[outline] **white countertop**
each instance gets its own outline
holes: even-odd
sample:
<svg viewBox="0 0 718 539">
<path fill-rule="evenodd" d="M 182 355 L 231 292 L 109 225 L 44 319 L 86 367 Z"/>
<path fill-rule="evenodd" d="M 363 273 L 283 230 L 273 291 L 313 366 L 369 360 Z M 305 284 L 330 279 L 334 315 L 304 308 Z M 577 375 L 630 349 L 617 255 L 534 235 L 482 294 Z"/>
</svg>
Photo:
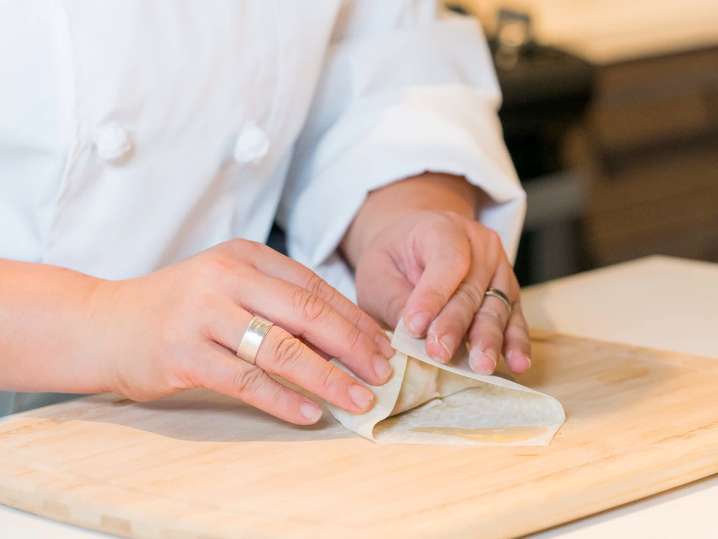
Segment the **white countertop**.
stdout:
<svg viewBox="0 0 718 539">
<path fill-rule="evenodd" d="M 576 275 L 525 289 L 523 295 L 524 308 L 531 326 L 586 337 L 699 355 L 718 359 L 718 264 L 655 256 Z M 534 535 L 539 538 L 592 539 L 611 537 L 649 537 L 653 539 L 684 537 L 700 539 L 718 537 L 714 516 L 718 503 L 718 475 L 701 481 Z"/>
<path fill-rule="evenodd" d="M 718 265 L 665 257 L 651 257 L 558 280 L 526 289 L 523 300 L 529 321 L 535 327 L 589 337 L 718 358 Z M 718 475 L 710 478 L 637 502 L 534 535 L 541 538 L 588 539 L 611 537 L 692 538 L 712 538 L 718 536 L 713 518 L 718 502 Z M 108 536 L 54 522 L 0 505 L 0 528 L 3 537 L 23 539 L 50 536 L 55 539 L 81 539 Z"/>
<path fill-rule="evenodd" d="M 522 302 L 527 319 L 532 327 L 554 330 L 563 333 L 652 348 L 718 358 L 718 264 L 660 256 L 653 256 L 575 275 L 524 289 Z"/>
</svg>

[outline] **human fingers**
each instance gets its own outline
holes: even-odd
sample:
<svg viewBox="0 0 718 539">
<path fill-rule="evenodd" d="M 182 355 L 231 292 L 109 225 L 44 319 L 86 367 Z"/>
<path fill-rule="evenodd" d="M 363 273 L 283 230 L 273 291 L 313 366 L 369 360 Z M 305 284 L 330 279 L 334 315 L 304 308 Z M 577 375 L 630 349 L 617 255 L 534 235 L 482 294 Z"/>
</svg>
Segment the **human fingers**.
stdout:
<svg viewBox="0 0 718 539">
<path fill-rule="evenodd" d="M 427 334 L 427 352 L 431 357 L 444 362 L 449 361 L 464 341 L 475 317 L 484 300 L 484 295 L 493 277 L 503 252 L 501 242 L 496 233 L 476 222 L 465 222 L 464 227 L 471 246 L 471 261 L 468 273 L 445 306 L 431 325 Z"/>
<path fill-rule="evenodd" d="M 313 351 L 300 340 L 279 326 L 275 324 L 265 336 L 256 354 L 255 365 L 268 373 L 277 375 L 301 387 L 335 405 L 354 413 L 363 413 L 372 407 L 375 399 L 374 394 L 349 375 Z M 217 307 L 217 318 L 210 323 L 208 328 L 211 338 L 231 350 L 237 350 L 252 316 L 248 311 L 228 302 Z M 236 361 L 245 361 L 237 357 Z"/>
<path fill-rule="evenodd" d="M 496 289 L 507 296 L 509 305 L 507 305 L 499 298 L 485 294 L 480 308 L 475 316 L 469 333 L 470 349 L 470 365 L 473 370 L 485 374 L 492 374 L 496 368 L 503 345 L 504 339 L 504 333 L 511 315 L 512 304 L 518 299 L 518 288 L 509 263 L 505 260 L 499 264 L 489 288 Z"/>
<path fill-rule="evenodd" d="M 262 273 L 283 280 L 306 290 L 329 305 L 338 313 L 374 341 L 381 351 L 387 358 L 394 354 L 388 338 L 378 323 L 370 316 L 314 272 L 298 262 L 262 244 L 240 240 L 245 242 L 238 245 L 242 257 Z M 247 249 L 247 244 L 251 244 L 251 249 Z"/>
<path fill-rule="evenodd" d="M 292 334 L 300 337 L 329 355 L 338 359 L 364 380 L 374 385 L 384 384 L 391 376 L 392 370 L 387 357 L 367 334 L 336 312 L 330 304 L 324 301 L 315 293 L 282 280 L 273 278 L 257 272 L 251 279 L 251 284 L 242 292 L 240 303 L 248 311 L 259 314 L 272 321 Z"/>
<path fill-rule="evenodd" d="M 528 325 L 523 314 L 520 301 L 518 301 L 513 305 L 513 310 L 504 334 L 504 341 L 503 350 L 504 356 L 509 367 L 514 373 L 523 373 L 531 367 L 531 349 Z"/>
<path fill-rule="evenodd" d="M 403 317 L 408 329 L 416 337 L 423 337 L 431 323 L 445 306 L 466 276 L 471 264 L 471 246 L 468 238 L 460 226 L 449 226 L 418 239 L 414 249 L 417 262 L 423 265 L 423 271 L 414 289 L 408 298 Z"/>
<path fill-rule="evenodd" d="M 478 253 L 474 253 L 471 268 L 466 278 L 459 286 L 448 302 L 430 326 L 427 333 L 426 348 L 428 354 L 439 361 L 448 362 L 462 344 L 484 300 L 484 294 L 492 277 L 493 268 L 488 261 L 480 259 Z"/>
<path fill-rule="evenodd" d="M 322 409 L 310 399 L 284 386 L 272 378 L 260 368 L 240 360 L 230 351 L 215 343 L 209 343 L 207 351 L 202 358 L 198 358 L 193 375 L 198 385 L 243 401 L 280 419 L 298 425 L 308 425 L 316 423 L 322 416 Z"/>
</svg>

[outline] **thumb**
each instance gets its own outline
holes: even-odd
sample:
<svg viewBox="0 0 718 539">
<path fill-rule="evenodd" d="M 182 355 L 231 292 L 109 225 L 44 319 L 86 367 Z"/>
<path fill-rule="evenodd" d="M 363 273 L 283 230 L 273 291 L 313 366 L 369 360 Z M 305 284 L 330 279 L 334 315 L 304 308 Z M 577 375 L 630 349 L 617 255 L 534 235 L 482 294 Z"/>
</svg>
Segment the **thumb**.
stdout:
<svg viewBox="0 0 718 539">
<path fill-rule="evenodd" d="M 413 288 L 404 276 L 390 260 L 376 260 L 369 271 L 362 271 L 361 267 L 356 275 L 357 297 L 359 306 L 370 315 L 391 329 L 395 328 Z"/>
</svg>

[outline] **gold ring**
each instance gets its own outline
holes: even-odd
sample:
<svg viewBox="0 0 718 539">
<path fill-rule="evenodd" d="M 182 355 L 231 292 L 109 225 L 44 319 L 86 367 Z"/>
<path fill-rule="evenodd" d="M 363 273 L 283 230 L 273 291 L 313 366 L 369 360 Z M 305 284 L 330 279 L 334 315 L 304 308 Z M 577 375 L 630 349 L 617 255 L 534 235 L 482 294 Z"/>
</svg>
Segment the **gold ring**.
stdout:
<svg viewBox="0 0 718 539">
<path fill-rule="evenodd" d="M 239 358 L 253 365 L 256 363 L 256 358 L 260 347 L 267 334 L 273 325 L 273 323 L 255 314 L 250 320 L 249 324 L 240 341 L 236 354 Z"/>
<path fill-rule="evenodd" d="M 485 293 L 485 297 L 493 297 L 501 301 L 506 307 L 510 314 L 512 313 L 513 307 L 511 302 L 507 295 L 502 291 L 496 288 L 489 288 Z"/>
</svg>

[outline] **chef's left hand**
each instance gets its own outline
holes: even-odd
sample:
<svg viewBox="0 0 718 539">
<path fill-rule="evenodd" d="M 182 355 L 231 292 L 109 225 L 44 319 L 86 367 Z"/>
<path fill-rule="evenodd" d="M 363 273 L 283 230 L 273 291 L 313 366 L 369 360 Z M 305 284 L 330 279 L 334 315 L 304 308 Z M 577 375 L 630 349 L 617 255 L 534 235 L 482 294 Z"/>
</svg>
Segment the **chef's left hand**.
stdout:
<svg viewBox="0 0 718 539">
<path fill-rule="evenodd" d="M 370 314 L 393 328 L 402 316 L 407 327 L 416 337 L 427 337 L 427 354 L 440 361 L 448 362 L 468 336 L 471 369 L 486 374 L 493 373 L 502 352 L 512 372 L 521 373 L 530 367 L 530 344 L 527 326 L 521 309 L 518 283 L 498 235 L 472 218 L 475 206 L 467 203 L 466 189 L 475 189 L 462 180 L 442 175 L 428 175 L 417 180 L 408 180 L 387 188 L 368 201 L 352 227 L 364 226 L 366 234 L 353 230 L 357 293 L 360 306 Z M 484 294 L 491 287 L 507 294 L 512 306 L 511 310 L 500 300 Z"/>
</svg>

